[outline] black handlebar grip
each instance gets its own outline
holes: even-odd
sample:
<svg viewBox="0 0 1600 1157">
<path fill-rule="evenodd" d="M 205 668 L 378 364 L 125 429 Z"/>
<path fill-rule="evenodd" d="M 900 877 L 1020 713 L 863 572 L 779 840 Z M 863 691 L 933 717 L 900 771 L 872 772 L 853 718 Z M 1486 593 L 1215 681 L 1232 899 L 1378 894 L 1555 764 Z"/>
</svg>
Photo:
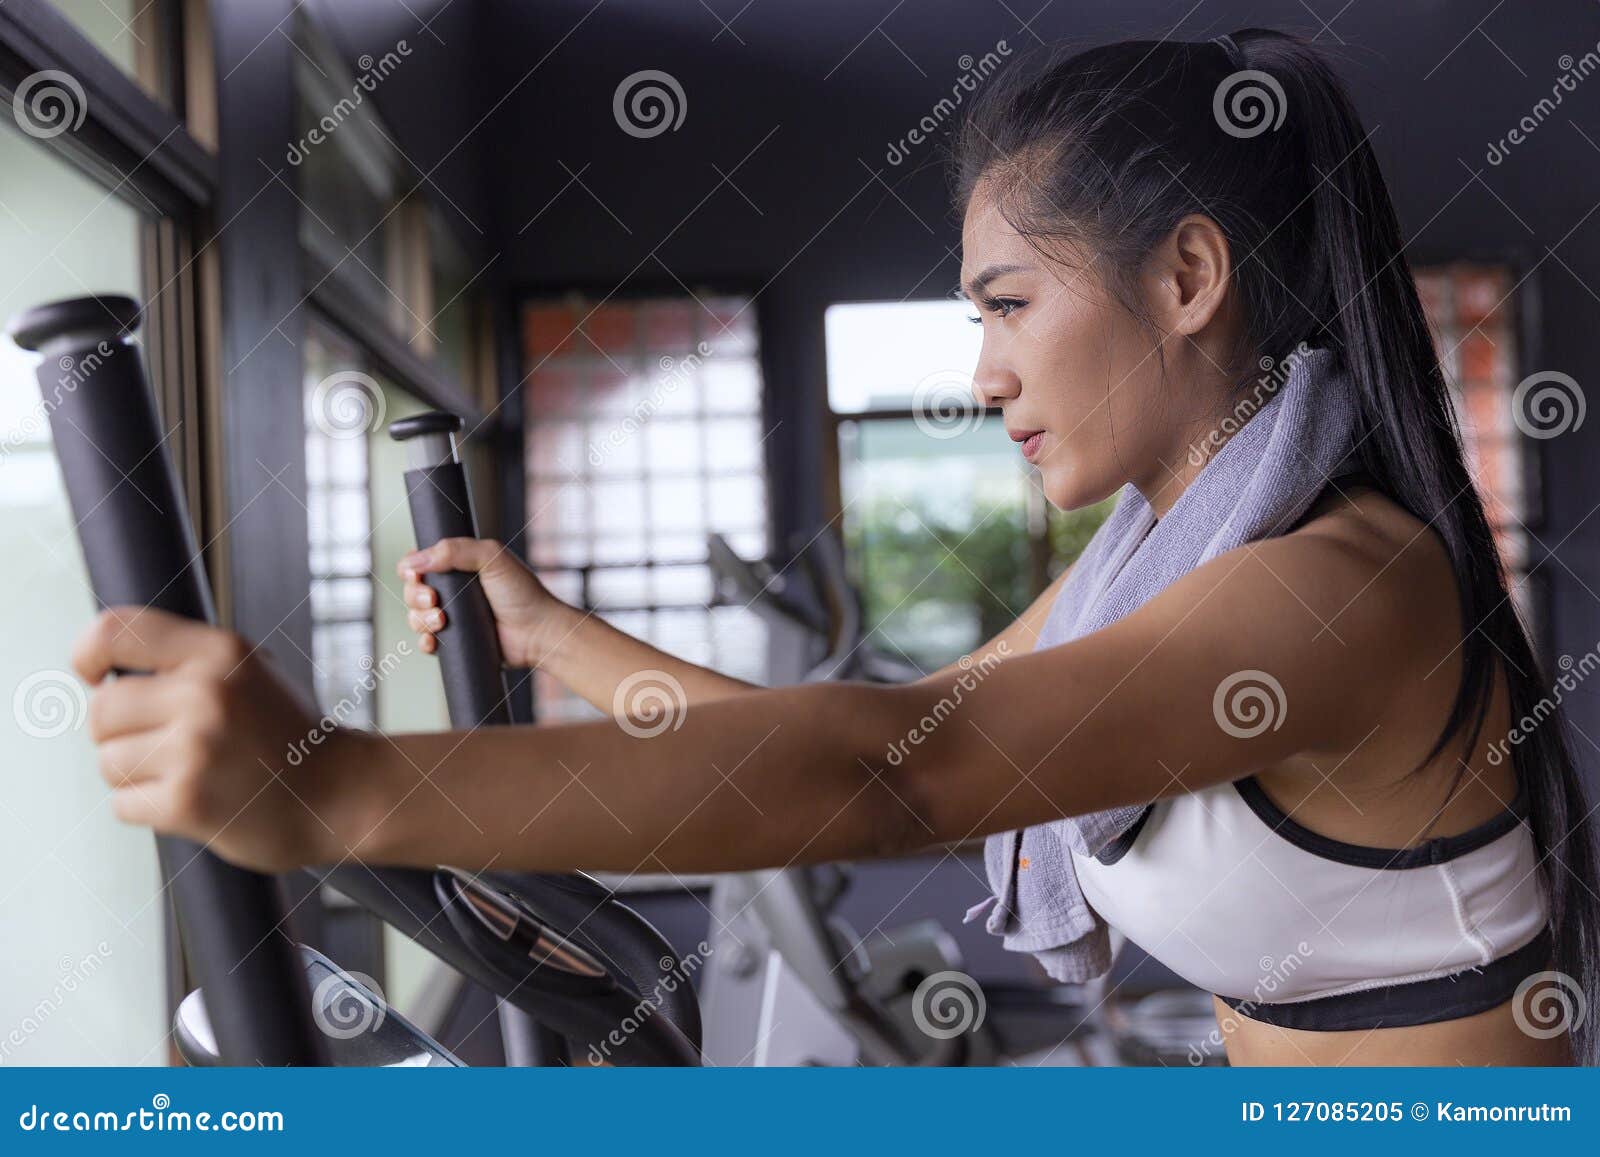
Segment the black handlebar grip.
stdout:
<svg viewBox="0 0 1600 1157">
<path fill-rule="evenodd" d="M 449 715 L 453 726 L 459 729 L 511 723 L 501 651 L 492 610 L 476 573 L 451 571 L 429 574 L 427 581 L 436 592 L 447 623 L 435 636 Z M 412 442 L 418 461 L 404 476 L 417 545 L 424 549 L 446 538 L 477 538 L 477 529 L 465 469 L 455 456 L 451 436 L 461 425 L 458 416 L 433 411 L 394 422 L 389 433 L 398 442 Z"/>
<path fill-rule="evenodd" d="M 91 297 L 44 304 L 15 318 L 8 329 L 19 346 L 44 355 L 36 373 L 95 599 L 100 606 L 144 604 L 209 623 L 215 619 L 209 586 L 176 473 L 166 453 L 153 398 L 138 349 L 126 339 L 139 322 L 139 304 L 125 297 Z M 271 879 L 227 863 L 191 840 L 157 836 L 162 876 L 174 899 L 183 947 L 205 997 L 223 1064 L 321 1064 L 326 1056 L 310 1015 L 304 972 L 289 940 L 280 930 L 283 913 Z"/>
</svg>

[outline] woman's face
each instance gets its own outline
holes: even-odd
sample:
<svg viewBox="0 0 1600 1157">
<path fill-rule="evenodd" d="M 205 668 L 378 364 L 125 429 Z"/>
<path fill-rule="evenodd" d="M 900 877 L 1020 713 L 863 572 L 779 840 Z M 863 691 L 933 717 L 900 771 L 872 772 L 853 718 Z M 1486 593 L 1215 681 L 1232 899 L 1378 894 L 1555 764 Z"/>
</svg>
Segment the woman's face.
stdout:
<svg viewBox="0 0 1600 1157">
<path fill-rule="evenodd" d="M 1105 292 L 1097 268 L 1085 261 L 1051 261 L 1037 251 L 1009 225 L 980 185 L 968 206 L 964 222 L 962 286 L 983 326 L 982 350 L 973 381 L 979 403 L 1001 409 L 1006 429 L 1025 458 L 1039 469 L 1045 497 L 1065 510 L 1093 504 L 1131 481 L 1160 509 L 1170 504 L 1157 497 L 1169 491 L 1174 500 L 1193 472 L 1187 462 L 1195 419 L 1215 404 L 1194 395 L 1175 405 L 1173 387 L 1194 372 L 1193 352 L 1168 339 L 1165 382 L 1155 337 Z M 1167 316 L 1181 293 L 1158 253 L 1139 286 L 1162 333 L 1184 320 Z"/>
</svg>

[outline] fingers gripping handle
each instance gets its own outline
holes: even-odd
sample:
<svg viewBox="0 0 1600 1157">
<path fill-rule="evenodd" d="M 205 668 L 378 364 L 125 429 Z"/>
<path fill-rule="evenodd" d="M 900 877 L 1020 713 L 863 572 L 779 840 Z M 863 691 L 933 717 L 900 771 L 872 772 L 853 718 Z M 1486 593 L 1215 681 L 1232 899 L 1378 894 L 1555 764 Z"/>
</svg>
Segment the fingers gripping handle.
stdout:
<svg viewBox="0 0 1600 1157">
<path fill-rule="evenodd" d="M 176 473 L 166 453 L 154 401 L 138 349 L 125 338 L 139 323 L 138 303 L 120 296 L 57 301 L 28 311 L 11 321 L 10 332 L 19 345 L 44 355 L 36 373 L 96 603 L 148 605 L 203 621 L 215 620 L 210 590 Z M 224 862 L 188 839 L 157 837 L 163 877 L 174 898 L 184 950 L 206 999 L 222 1058 L 228 1065 L 318 1064 L 323 1058 L 321 1040 L 312 1026 L 303 971 L 280 927 L 283 914 L 271 879 Z"/>
<path fill-rule="evenodd" d="M 435 636 L 451 724 L 459 729 L 511 723 L 502 665 L 503 661 L 492 611 L 476 573 L 445 572 L 428 575 L 428 583 L 435 589 L 447 623 Z M 418 548 L 426 548 L 446 538 L 478 537 L 464 468 L 456 458 L 450 435 L 461 423 L 456 416 L 434 412 L 404 419 L 390 426 L 391 437 L 409 444 L 411 469 L 404 475 Z"/>
</svg>

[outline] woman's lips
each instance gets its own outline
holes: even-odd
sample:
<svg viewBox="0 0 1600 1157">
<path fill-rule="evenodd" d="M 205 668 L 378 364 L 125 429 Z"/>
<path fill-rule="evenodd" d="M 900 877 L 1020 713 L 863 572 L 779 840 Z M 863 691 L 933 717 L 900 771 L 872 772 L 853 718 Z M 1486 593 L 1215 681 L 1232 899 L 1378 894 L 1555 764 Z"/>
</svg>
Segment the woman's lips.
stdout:
<svg viewBox="0 0 1600 1157">
<path fill-rule="evenodd" d="M 1032 434 L 1021 442 L 1021 451 L 1024 458 L 1031 463 L 1036 460 L 1042 448 L 1044 439 L 1044 431 L 1039 431 Z"/>
</svg>

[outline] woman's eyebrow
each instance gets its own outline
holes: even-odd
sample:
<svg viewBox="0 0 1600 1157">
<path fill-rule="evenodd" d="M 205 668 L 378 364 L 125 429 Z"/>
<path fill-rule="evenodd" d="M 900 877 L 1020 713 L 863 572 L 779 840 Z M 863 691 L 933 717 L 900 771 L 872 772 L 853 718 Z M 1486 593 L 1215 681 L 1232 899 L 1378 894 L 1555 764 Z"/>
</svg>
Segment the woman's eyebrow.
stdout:
<svg viewBox="0 0 1600 1157">
<path fill-rule="evenodd" d="M 1023 265 L 1011 264 L 995 264 L 987 267 L 969 281 L 965 291 L 971 296 L 977 296 L 983 293 L 988 285 L 994 280 L 1007 274 L 1026 271 L 1031 267 Z"/>
</svg>

